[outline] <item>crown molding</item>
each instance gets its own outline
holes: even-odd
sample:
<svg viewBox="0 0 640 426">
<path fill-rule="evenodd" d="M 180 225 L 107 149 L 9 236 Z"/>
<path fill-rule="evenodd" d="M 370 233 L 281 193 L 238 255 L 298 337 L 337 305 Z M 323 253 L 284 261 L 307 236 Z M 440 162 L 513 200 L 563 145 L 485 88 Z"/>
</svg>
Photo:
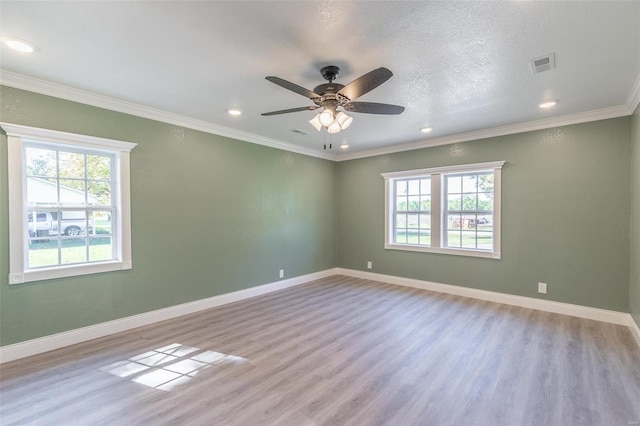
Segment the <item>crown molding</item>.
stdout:
<svg viewBox="0 0 640 426">
<path fill-rule="evenodd" d="M 614 118 L 631 115 L 628 107 L 624 105 L 557 117 L 485 129 L 427 139 L 420 141 L 400 144 L 340 155 L 336 161 L 344 161 L 419 149 L 483 139 L 520 133 L 582 123 Z"/>
<path fill-rule="evenodd" d="M 635 111 L 640 103 L 640 74 L 639 74 L 633 87 L 627 98 L 626 105 L 630 112 L 629 115 L 632 115 Z"/>
<path fill-rule="evenodd" d="M 110 110 L 192 129 L 283 150 L 314 157 L 335 161 L 336 155 L 301 147 L 281 141 L 195 119 L 161 110 L 87 91 L 0 69 L 0 84 L 16 88 Z"/>
<path fill-rule="evenodd" d="M 95 93 L 0 69 L 0 84 L 29 91 L 154 120 L 205 132 L 300 154 L 339 162 L 344 161 L 438 146 L 526 132 L 632 115 L 640 103 L 640 73 L 624 105 L 550 118 L 450 135 L 343 154 L 332 154 L 298 146 L 281 141 L 199 120 Z"/>
</svg>

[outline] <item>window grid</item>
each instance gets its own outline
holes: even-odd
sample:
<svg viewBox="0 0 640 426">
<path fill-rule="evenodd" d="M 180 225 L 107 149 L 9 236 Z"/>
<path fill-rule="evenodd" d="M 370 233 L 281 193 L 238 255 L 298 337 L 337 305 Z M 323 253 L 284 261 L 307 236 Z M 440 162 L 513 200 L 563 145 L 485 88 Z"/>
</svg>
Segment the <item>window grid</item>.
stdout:
<svg viewBox="0 0 640 426">
<path fill-rule="evenodd" d="M 33 182 L 31 192 L 27 183 L 26 211 L 28 226 L 28 243 L 25 248 L 26 265 L 27 270 L 116 260 L 117 256 L 116 243 L 113 232 L 114 220 L 118 215 L 112 200 L 112 189 L 116 187 L 113 170 L 115 159 L 114 154 L 89 150 L 60 148 L 38 142 L 24 142 L 24 155 L 28 162 L 25 171 L 26 182 Z M 42 195 L 42 190 L 38 191 L 38 186 L 46 186 L 50 184 L 55 185 L 55 199 Z M 103 178 L 89 177 L 95 174 L 91 169 L 88 158 L 94 159 L 94 163 L 102 167 Z M 73 195 L 82 192 L 82 199 L 68 199 L 63 193 L 72 191 Z M 52 170 L 47 170 L 46 156 L 54 159 Z M 74 157 L 77 170 L 65 170 L 65 166 L 73 163 Z M 102 194 L 96 196 L 94 189 L 102 190 Z M 41 214 L 45 216 L 45 220 L 38 224 Z M 38 167 L 42 168 L 41 173 L 32 172 Z"/>
<path fill-rule="evenodd" d="M 390 249 L 437 253 L 500 259 L 501 219 L 501 203 L 500 198 L 502 169 L 504 161 L 437 167 L 425 169 L 380 173 L 385 181 L 385 248 Z M 420 196 L 428 194 L 430 198 L 428 209 L 422 205 Z M 419 238 L 429 230 L 429 244 Z M 425 190 L 422 184 L 430 182 L 430 191 Z M 414 187 L 418 184 L 419 191 L 410 189 L 412 182 Z"/>
<path fill-rule="evenodd" d="M 406 244 L 426 246 L 430 246 L 431 242 L 431 178 L 420 177 L 415 179 L 400 179 L 394 181 L 394 195 L 395 193 L 393 233 L 394 242 L 400 244 Z"/>
<path fill-rule="evenodd" d="M 482 250 L 493 250 L 493 172 L 480 172 L 478 173 L 462 173 L 445 175 L 444 183 L 445 193 L 443 221 L 447 229 L 444 235 L 444 246 L 452 248 L 462 248 Z"/>
</svg>

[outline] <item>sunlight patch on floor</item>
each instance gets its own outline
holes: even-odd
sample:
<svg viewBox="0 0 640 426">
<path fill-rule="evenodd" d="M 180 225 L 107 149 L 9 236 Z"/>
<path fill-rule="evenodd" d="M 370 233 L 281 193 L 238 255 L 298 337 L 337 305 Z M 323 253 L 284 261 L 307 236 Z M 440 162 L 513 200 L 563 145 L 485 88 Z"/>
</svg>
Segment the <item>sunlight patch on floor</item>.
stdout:
<svg viewBox="0 0 640 426">
<path fill-rule="evenodd" d="M 169 345 L 156 349 L 104 366 L 100 370 L 122 378 L 132 377 L 131 381 L 159 390 L 168 391 L 189 382 L 202 370 L 211 366 L 234 365 L 244 364 L 250 362 L 245 358 L 213 351 L 204 351 L 199 348 L 174 343 Z"/>
</svg>

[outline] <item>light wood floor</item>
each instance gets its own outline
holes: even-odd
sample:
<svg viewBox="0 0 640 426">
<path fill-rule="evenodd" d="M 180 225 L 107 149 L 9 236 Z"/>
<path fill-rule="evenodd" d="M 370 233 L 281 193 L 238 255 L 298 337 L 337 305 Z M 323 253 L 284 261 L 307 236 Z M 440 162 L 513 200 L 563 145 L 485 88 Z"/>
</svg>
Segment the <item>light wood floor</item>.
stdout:
<svg viewBox="0 0 640 426">
<path fill-rule="evenodd" d="M 0 386 L 0 424 L 5 425 L 43 424 L 52 425 L 138 425 L 173 424 L 198 425 L 560 425 L 637 425 L 640 420 L 640 351 L 626 327 L 358 279 L 337 276 L 3 365 Z"/>
</svg>

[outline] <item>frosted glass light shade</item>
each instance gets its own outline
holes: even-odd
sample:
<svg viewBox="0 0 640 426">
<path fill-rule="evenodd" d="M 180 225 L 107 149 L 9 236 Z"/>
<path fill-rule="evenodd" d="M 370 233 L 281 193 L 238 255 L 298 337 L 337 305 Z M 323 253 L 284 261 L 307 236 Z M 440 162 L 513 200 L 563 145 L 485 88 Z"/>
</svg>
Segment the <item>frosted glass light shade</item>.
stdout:
<svg viewBox="0 0 640 426">
<path fill-rule="evenodd" d="M 320 114 L 316 114 L 309 122 L 317 131 L 320 131 L 322 127 L 322 125 L 319 118 Z"/>
<path fill-rule="evenodd" d="M 319 120 L 322 125 L 326 127 L 330 126 L 334 120 L 334 116 L 332 111 L 326 108 L 319 115 Z"/>
<path fill-rule="evenodd" d="M 337 114 L 336 119 L 336 120 L 339 124 L 341 129 L 344 130 L 349 127 L 353 120 L 353 117 L 348 116 L 347 114 L 341 111 Z"/>
<path fill-rule="evenodd" d="M 340 132 L 342 130 L 338 121 L 336 120 L 328 126 L 327 131 L 327 132 L 331 134 Z"/>
</svg>

